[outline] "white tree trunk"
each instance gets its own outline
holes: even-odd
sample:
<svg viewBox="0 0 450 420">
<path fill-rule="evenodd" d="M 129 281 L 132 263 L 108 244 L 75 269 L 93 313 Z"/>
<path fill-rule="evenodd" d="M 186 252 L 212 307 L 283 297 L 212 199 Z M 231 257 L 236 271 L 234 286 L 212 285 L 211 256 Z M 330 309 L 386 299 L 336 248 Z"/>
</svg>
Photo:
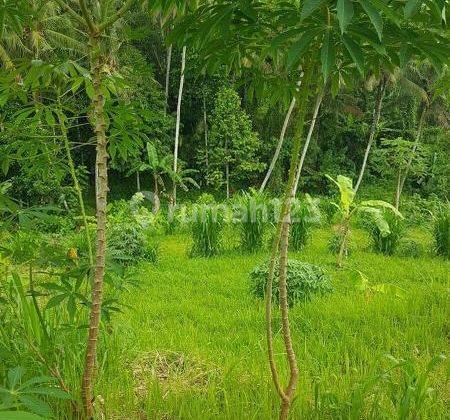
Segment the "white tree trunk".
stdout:
<svg viewBox="0 0 450 420">
<path fill-rule="evenodd" d="M 361 184 L 366 169 L 368 158 L 377 130 L 380 118 L 382 105 L 383 100 L 386 87 L 386 81 L 383 75 L 378 88 L 378 90 L 375 105 L 373 112 L 372 124 L 367 145 L 364 156 L 363 161 L 359 175 L 356 184 L 354 188 L 355 193 L 357 192 Z"/>
<path fill-rule="evenodd" d="M 165 111 L 167 114 L 168 106 L 169 93 L 170 75 L 171 66 L 172 50 L 172 44 L 170 44 L 167 50 L 166 64 L 166 68 L 165 89 Z"/>
<path fill-rule="evenodd" d="M 300 177 L 305 159 L 316 123 L 318 114 L 324 96 L 325 90 L 325 86 L 320 92 L 317 97 L 314 108 L 312 118 L 307 136 L 303 149 L 298 168 L 297 169 L 296 178 L 294 186 L 294 192 L 293 194 L 295 198 L 297 191 Z"/>
<path fill-rule="evenodd" d="M 174 163 L 173 170 L 176 175 L 178 168 L 178 157 L 179 141 L 180 129 L 181 107 L 182 99 L 184 83 L 185 76 L 186 54 L 186 46 L 183 46 L 182 53 L 181 72 L 179 89 L 178 96 L 177 108 L 176 123 L 175 137 L 174 156 Z M 173 205 L 176 205 L 176 182 L 174 179 L 173 190 Z"/>
<path fill-rule="evenodd" d="M 296 99 L 295 96 L 292 100 L 289 108 L 286 115 L 275 152 L 265 177 L 261 185 L 259 192 L 262 193 L 266 186 L 275 167 L 277 161 L 279 157 L 289 123 L 292 113 L 296 103 Z"/>
</svg>

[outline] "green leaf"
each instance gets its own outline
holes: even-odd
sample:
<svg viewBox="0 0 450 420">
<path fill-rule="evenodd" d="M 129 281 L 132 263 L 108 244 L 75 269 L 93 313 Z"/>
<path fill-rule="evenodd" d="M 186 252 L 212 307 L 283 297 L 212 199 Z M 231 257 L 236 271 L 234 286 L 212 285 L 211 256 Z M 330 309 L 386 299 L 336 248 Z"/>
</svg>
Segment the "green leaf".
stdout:
<svg viewBox="0 0 450 420">
<path fill-rule="evenodd" d="M 348 36 L 344 34 L 343 37 L 343 42 L 346 48 L 357 67 L 360 73 L 363 74 L 364 72 L 364 58 L 362 50 L 360 46 Z"/>
<path fill-rule="evenodd" d="M 408 0 L 405 5 L 404 10 L 404 15 L 407 19 L 412 17 L 417 11 L 422 3 L 422 1 L 420 0 Z"/>
<path fill-rule="evenodd" d="M 324 40 L 321 51 L 322 72 L 325 81 L 328 79 L 331 69 L 335 62 L 336 54 L 332 39 L 330 39 L 330 32 L 327 30 Z"/>
<path fill-rule="evenodd" d="M 46 310 L 47 310 L 56 306 L 60 304 L 67 296 L 66 294 L 61 294 L 51 298 L 48 302 L 46 306 Z"/>
<path fill-rule="evenodd" d="M 354 13 L 353 2 L 352 0 L 338 0 L 337 3 L 337 15 L 341 31 L 343 34 L 350 23 L 352 19 Z"/>
<path fill-rule="evenodd" d="M 19 384 L 21 379 L 23 376 L 25 371 L 23 367 L 19 366 L 16 367 L 8 370 L 8 384 L 11 389 L 15 389 L 18 384 Z"/>
<path fill-rule="evenodd" d="M 31 395 L 20 395 L 19 398 L 20 402 L 32 412 L 38 415 L 42 416 L 46 418 L 52 417 L 53 413 L 50 407 L 47 403 L 43 401 L 38 398 Z"/>
<path fill-rule="evenodd" d="M 320 31 L 318 28 L 314 28 L 305 31 L 298 40 L 293 43 L 287 55 L 287 68 L 291 69 L 295 67 L 295 65 L 309 46 L 314 38 Z"/>
<path fill-rule="evenodd" d="M 372 4 L 369 0 L 359 0 L 360 3 L 363 8 L 367 14 L 369 18 L 376 30 L 379 38 L 380 40 L 382 39 L 383 25 L 382 17 L 378 11 Z"/>
<path fill-rule="evenodd" d="M 310 16 L 315 10 L 325 2 L 325 0 L 306 0 L 304 3 L 301 14 L 301 20 L 303 20 Z"/>
<path fill-rule="evenodd" d="M 391 204 L 385 201 L 381 200 L 368 200 L 361 202 L 360 205 L 370 207 L 378 207 L 385 208 L 391 210 L 394 214 L 403 219 L 404 218 L 402 214 Z"/>
</svg>

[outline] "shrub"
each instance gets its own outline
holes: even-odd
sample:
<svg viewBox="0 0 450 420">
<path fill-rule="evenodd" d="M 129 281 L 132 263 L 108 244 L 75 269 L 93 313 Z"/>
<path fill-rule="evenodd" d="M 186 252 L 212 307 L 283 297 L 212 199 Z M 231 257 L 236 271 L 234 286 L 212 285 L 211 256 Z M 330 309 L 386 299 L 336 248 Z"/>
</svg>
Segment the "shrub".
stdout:
<svg viewBox="0 0 450 420">
<path fill-rule="evenodd" d="M 216 203 L 212 195 L 205 193 L 200 196 L 196 203 L 191 207 L 191 224 L 193 244 L 190 253 L 191 256 L 198 256 L 209 257 L 218 254 L 220 250 L 220 235 L 223 225 L 224 216 L 222 211 Z"/>
<path fill-rule="evenodd" d="M 450 258 L 450 203 L 448 203 L 442 207 L 435 217 L 433 230 L 435 245 L 435 250 L 436 254 L 442 256 L 446 258 Z"/>
<path fill-rule="evenodd" d="M 390 211 L 383 211 L 383 217 L 389 227 L 389 234 L 383 233 L 380 229 L 380 225 L 371 219 L 367 219 L 366 226 L 372 241 L 372 247 L 375 252 L 381 253 L 387 255 L 393 255 L 399 243 L 405 232 L 405 226 L 404 221 Z"/>
<path fill-rule="evenodd" d="M 417 258 L 422 257 L 425 253 L 424 246 L 420 243 L 410 238 L 402 238 L 399 242 L 397 247 L 396 254 L 402 257 Z"/>
<path fill-rule="evenodd" d="M 295 200 L 292 207 L 291 216 L 291 239 L 290 244 L 293 250 L 298 251 L 306 245 L 311 233 L 312 226 L 319 224 L 320 218 L 320 212 L 316 201 L 311 198 L 307 193 L 303 200 Z"/>
<path fill-rule="evenodd" d="M 136 193 L 129 202 L 122 200 L 117 201 L 111 204 L 108 208 L 109 213 L 108 230 L 108 249 L 110 257 L 124 265 L 128 265 L 140 260 L 147 260 L 153 262 L 157 261 L 159 246 L 159 236 L 163 227 L 160 217 L 153 214 L 150 210 L 143 206 L 144 198 L 142 193 Z"/>
<path fill-rule="evenodd" d="M 287 269 L 287 280 L 288 302 L 291 307 L 298 301 L 307 301 L 311 300 L 314 294 L 324 294 L 333 291 L 330 277 L 325 274 L 321 267 L 296 260 L 288 260 Z M 260 299 L 264 299 L 266 286 L 268 277 L 268 271 L 269 263 L 267 262 L 254 268 L 250 275 L 252 283 L 251 288 L 253 294 Z M 273 297 L 274 301 L 279 302 L 279 291 L 278 262 L 275 268 L 275 274 L 273 284 Z"/>
<path fill-rule="evenodd" d="M 255 252 L 263 247 L 264 234 L 267 226 L 268 206 L 265 195 L 260 193 L 254 189 L 250 189 L 250 192 L 245 192 L 237 201 L 235 208 L 239 213 L 237 216 L 240 230 L 241 244 L 242 249 L 249 252 Z"/>
<path fill-rule="evenodd" d="M 325 221 L 329 224 L 331 224 L 335 215 L 337 211 L 337 207 L 336 206 L 330 198 L 326 197 L 322 197 L 319 202 L 319 207 L 320 213 L 324 215 L 324 217 Z"/>
</svg>

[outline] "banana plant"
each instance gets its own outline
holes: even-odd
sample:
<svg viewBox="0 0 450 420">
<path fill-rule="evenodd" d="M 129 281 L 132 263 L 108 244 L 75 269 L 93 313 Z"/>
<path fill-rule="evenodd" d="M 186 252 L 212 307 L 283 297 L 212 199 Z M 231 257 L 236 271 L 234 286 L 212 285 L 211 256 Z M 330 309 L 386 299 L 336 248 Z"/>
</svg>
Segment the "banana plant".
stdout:
<svg viewBox="0 0 450 420">
<path fill-rule="evenodd" d="M 348 252 L 348 242 L 351 234 L 350 223 L 356 215 L 362 213 L 372 218 L 383 236 L 390 235 L 390 230 L 389 225 L 383 216 L 383 209 L 387 209 L 391 211 L 398 217 L 403 218 L 402 214 L 391 204 L 381 200 L 368 200 L 357 202 L 355 200 L 356 193 L 354 188 L 352 179 L 342 175 L 338 175 L 336 179 L 326 175 L 329 180 L 335 184 L 339 191 L 339 203 L 333 203 L 340 215 L 340 220 L 338 229 L 338 233 L 340 237 L 340 245 L 337 262 L 339 267 L 343 266 L 343 261 Z"/>
</svg>

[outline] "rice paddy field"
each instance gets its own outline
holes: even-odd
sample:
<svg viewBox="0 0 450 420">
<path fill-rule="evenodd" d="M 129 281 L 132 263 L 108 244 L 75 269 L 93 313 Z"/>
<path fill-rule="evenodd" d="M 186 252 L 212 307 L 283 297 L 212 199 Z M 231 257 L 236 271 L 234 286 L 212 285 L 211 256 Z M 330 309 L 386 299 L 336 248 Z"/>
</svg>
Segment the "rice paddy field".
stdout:
<svg viewBox="0 0 450 420">
<path fill-rule="evenodd" d="M 178 234 L 163 238 L 158 264 L 142 263 L 133 271 L 133 279 L 139 286 L 121 294 L 123 312 L 115 316 L 110 332 L 102 335 L 96 390 L 96 410 L 99 416 L 111 419 L 267 419 L 278 417 L 279 401 L 273 386 L 268 365 L 263 302 L 252 295 L 249 275 L 253 268 L 267 259 L 268 250 L 250 255 L 231 249 L 214 258 L 189 258 L 190 240 L 188 235 Z M 428 254 L 416 258 L 379 255 L 371 251 L 364 231 L 354 230 L 356 247 L 343 269 L 336 268 L 336 257 L 327 251 L 330 229 L 316 229 L 309 243 L 300 253 L 291 253 L 290 258 L 320 265 L 332 279 L 334 292 L 291 307 L 290 318 L 295 348 L 299 362 L 300 378 L 291 411 L 291 419 L 380 419 L 387 418 L 410 419 L 449 419 L 450 385 L 450 367 L 448 357 L 450 334 L 450 305 L 449 296 L 450 262 Z M 287 379 L 287 364 L 281 337 L 279 311 L 274 309 L 274 322 L 276 361 L 283 379 Z M 431 248 L 431 237 L 420 227 L 410 233 L 425 246 Z"/>
</svg>

